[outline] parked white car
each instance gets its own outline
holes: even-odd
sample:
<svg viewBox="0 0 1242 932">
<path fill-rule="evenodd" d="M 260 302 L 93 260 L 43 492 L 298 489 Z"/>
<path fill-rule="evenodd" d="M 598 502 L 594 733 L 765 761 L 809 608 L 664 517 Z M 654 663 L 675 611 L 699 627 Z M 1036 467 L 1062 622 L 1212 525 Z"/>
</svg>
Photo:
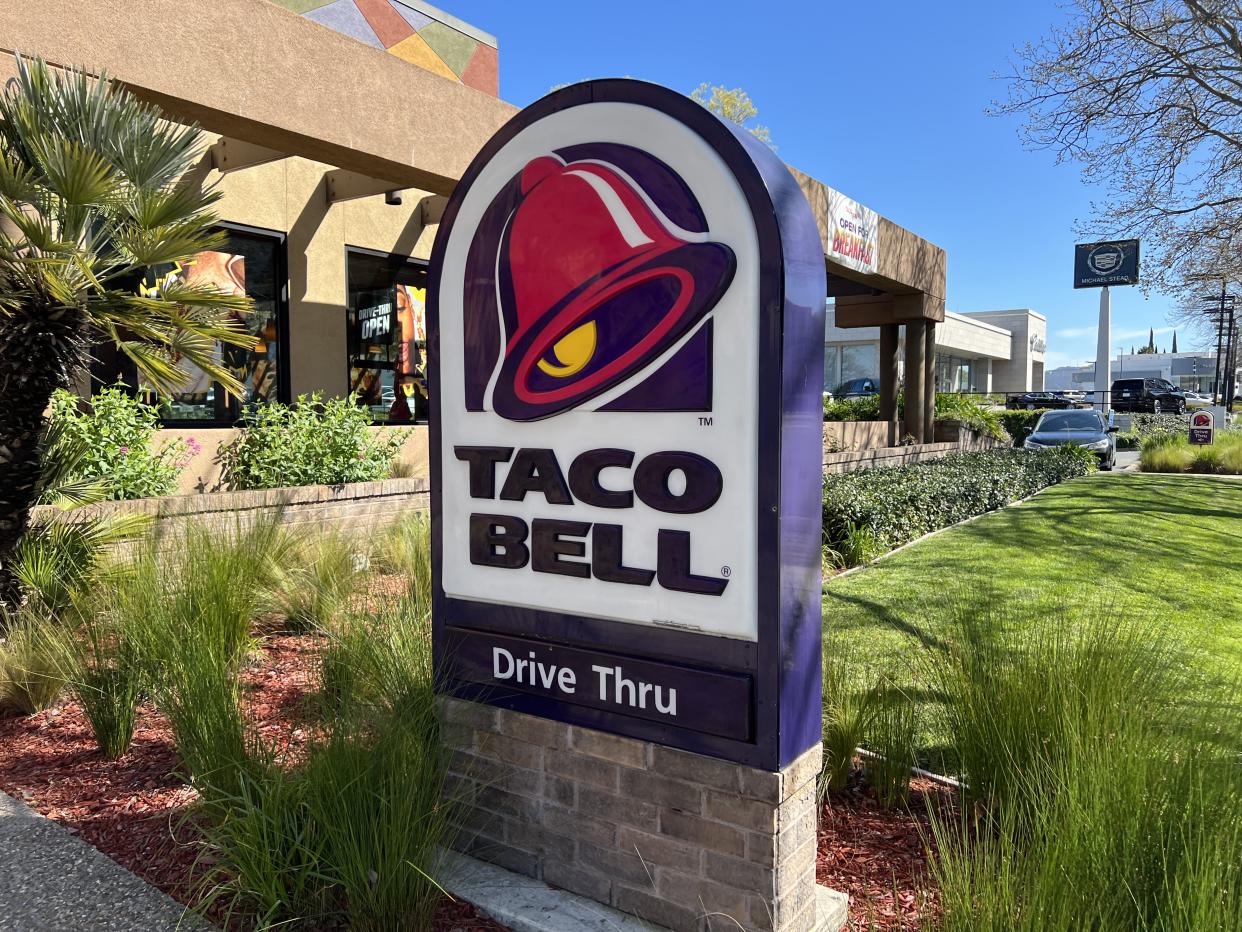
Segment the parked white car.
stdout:
<svg viewBox="0 0 1242 932">
<path fill-rule="evenodd" d="M 1187 390 L 1184 392 L 1186 399 L 1186 405 L 1188 409 L 1203 408 L 1213 406 L 1214 402 L 1211 396 L 1205 393 L 1197 392 Z"/>
</svg>

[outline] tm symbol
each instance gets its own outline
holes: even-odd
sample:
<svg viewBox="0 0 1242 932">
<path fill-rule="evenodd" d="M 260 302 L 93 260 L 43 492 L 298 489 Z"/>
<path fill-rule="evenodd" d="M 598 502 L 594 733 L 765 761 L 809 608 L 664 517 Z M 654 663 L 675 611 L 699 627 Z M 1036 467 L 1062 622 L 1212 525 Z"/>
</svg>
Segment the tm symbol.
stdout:
<svg viewBox="0 0 1242 932">
<path fill-rule="evenodd" d="M 700 426 L 712 426 L 713 420 L 711 416 L 702 416 L 698 418 Z"/>
</svg>

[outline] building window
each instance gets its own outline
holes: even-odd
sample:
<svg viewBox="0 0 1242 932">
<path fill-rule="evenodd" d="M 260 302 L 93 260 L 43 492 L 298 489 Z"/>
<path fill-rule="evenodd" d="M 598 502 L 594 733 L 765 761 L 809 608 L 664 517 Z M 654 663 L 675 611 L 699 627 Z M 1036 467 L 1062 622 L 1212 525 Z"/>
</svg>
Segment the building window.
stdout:
<svg viewBox="0 0 1242 932">
<path fill-rule="evenodd" d="M 376 422 L 404 423 L 427 420 L 426 347 L 425 301 L 427 272 L 425 264 L 403 257 L 350 248 L 347 252 L 348 270 L 348 342 L 349 388 L 360 404 L 369 408 Z"/>
<path fill-rule="evenodd" d="M 845 344 L 841 346 L 840 371 L 839 375 L 841 384 L 855 379 L 868 378 L 879 381 L 878 359 L 879 353 L 878 344 L 872 343 L 864 344 Z"/>
<path fill-rule="evenodd" d="M 257 340 L 252 348 L 217 344 L 214 358 L 235 375 L 243 388 L 241 396 L 226 391 L 197 366 L 183 359 L 177 364 L 187 378 L 166 397 L 165 423 L 216 426 L 233 424 L 249 406 L 286 399 L 288 378 L 281 374 L 286 363 L 287 317 L 285 299 L 284 235 L 225 224 L 226 245 L 219 251 L 204 251 L 186 263 L 150 270 L 140 287 L 147 288 L 172 280 L 198 285 L 207 285 L 230 295 L 249 295 L 254 310 L 239 321 Z M 132 364 L 111 346 L 103 346 L 92 371 L 93 388 L 121 381 L 142 393 L 154 394 L 153 388 L 143 382 Z"/>
</svg>

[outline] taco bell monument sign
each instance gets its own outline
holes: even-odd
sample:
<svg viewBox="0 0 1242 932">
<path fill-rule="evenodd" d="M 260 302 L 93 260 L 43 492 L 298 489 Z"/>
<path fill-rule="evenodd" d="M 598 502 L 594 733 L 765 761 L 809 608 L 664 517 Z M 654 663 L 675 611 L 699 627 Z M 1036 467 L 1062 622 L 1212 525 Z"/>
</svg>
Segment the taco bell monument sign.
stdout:
<svg viewBox="0 0 1242 932">
<path fill-rule="evenodd" d="M 815 887 L 815 789 L 821 730 L 820 532 L 824 257 L 815 221 L 792 175 L 770 150 L 678 93 L 637 81 L 604 79 L 563 88 L 516 115 L 478 154 L 448 203 L 431 261 L 429 352 L 435 412 L 431 431 L 435 662 L 456 786 L 468 794 L 460 848 L 669 928 L 823 929 L 826 893 Z"/>
</svg>

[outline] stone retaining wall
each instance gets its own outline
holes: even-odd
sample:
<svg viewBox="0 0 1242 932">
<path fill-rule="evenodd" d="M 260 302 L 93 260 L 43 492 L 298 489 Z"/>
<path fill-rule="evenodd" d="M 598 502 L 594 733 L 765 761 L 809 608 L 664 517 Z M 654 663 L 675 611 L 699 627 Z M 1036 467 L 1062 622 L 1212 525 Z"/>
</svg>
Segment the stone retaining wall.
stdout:
<svg viewBox="0 0 1242 932">
<path fill-rule="evenodd" d="M 841 474 L 863 469 L 879 468 L 911 464 L 940 458 L 953 453 L 978 451 L 997 448 L 1008 448 L 1008 444 L 980 435 L 956 425 L 947 425 L 943 432 L 938 421 L 937 434 L 944 442 L 841 452 L 824 452 L 823 468 L 824 474 Z"/>
<path fill-rule="evenodd" d="M 61 520 L 73 521 L 93 516 L 124 514 L 143 514 L 153 517 L 161 531 L 175 530 L 177 525 L 195 521 L 219 528 L 243 526 L 261 517 L 279 515 L 282 524 L 297 527 L 317 526 L 345 531 L 358 531 L 380 528 L 394 523 L 401 515 L 429 509 L 429 483 L 425 477 L 330 486 L 318 485 L 239 492 L 221 492 L 109 502 L 64 512 L 46 508 L 35 509 L 37 519 L 55 515 Z"/>
</svg>

